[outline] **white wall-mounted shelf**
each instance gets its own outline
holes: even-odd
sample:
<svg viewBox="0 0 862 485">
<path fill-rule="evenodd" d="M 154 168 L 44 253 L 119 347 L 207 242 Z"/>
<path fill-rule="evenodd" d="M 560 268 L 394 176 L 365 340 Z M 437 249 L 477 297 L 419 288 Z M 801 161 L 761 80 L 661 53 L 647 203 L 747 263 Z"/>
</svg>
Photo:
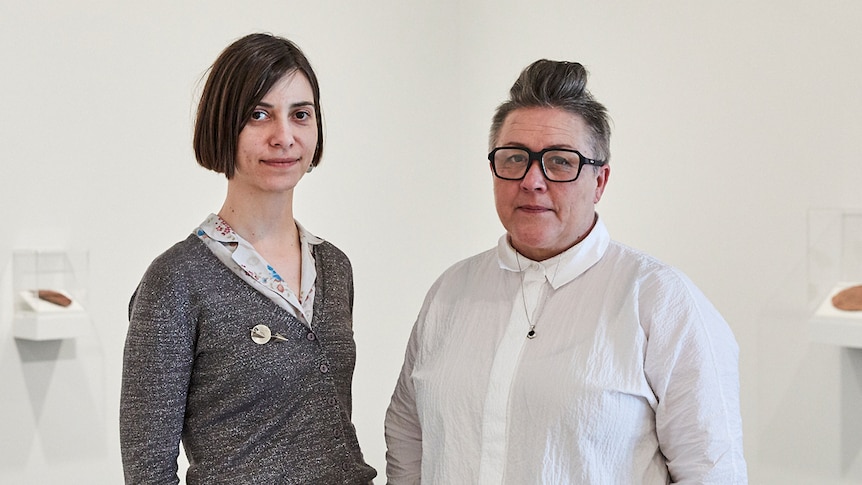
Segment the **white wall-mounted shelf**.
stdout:
<svg viewBox="0 0 862 485">
<path fill-rule="evenodd" d="M 13 289 L 14 295 L 13 336 L 17 339 L 39 341 L 69 339 L 81 336 L 89 330 L 90 319 L 86 306 L 86 277 L 88 266 L 88 258 L 85 252 L 20 250 L 13 253 Z M 39 297 L 41 291 L 58 292 L 68 300 L 55 303 Z M 42 295 L 46 298 L 51 298 L 49 293 Z"/>
<path fill-rule="evenodd" d="M 817 342 L 852 348 L 862 348 L 862 311 L 845 311 L 834 307 L 831 300 L 834 295 L 846 288 L 862 284 L 858 282 L 846 282 L 837 284 L 823 301 L 810 319 L 810 329 L 811 339 Z"/>
<path fill-rule="evenodd" d="M 832 304 L 832 299 L 835 294 L 849 287 L 859 285 L 862 280 L 862 209 L 846 208 L 820 208 L 808 210 L 808 300 L 805 306 L 812 312 L 809 319 L 810 339 L 814 342 L 831 344 L 847 348 L 862 348 L 862 311 L 848 311 L 835 308 Z"/>
<path fill-rule="evenodd" d="M 64 307 L 38 298 L 33 291 L 23 291 L 19 293 L 20 299 L 19 307 L 14 317 L 13 324 L 13 334 L 15 338 L 38 341 L 53 340 L 73 338 L 81 335 L 86 331 L 89 324 L 89 317 L 85 309 L 66 292 L 60 291 L 72 300 L 70 305 Z"/>
</svg>

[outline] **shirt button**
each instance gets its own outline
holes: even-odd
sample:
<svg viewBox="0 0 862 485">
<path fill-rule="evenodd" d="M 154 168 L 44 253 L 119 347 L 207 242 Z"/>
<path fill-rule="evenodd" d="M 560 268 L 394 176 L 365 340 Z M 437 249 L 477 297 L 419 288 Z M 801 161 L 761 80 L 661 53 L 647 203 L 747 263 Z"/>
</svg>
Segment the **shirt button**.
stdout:
<svg viewBox="0 0 862 485">
<path fill-rule="evenodd" d="M 321 364 L 319 367 L 320 372 L 322 373 L 326 373 L 329 371 L 329 367 L 325 364 Z"/>
<path fill-rule="evenodd" d="M 307 335 L 307 339 L 310 341 L 314 341 L 316 338 L 315 334 L 313 332 L 309 332 Z"/>
</svg>

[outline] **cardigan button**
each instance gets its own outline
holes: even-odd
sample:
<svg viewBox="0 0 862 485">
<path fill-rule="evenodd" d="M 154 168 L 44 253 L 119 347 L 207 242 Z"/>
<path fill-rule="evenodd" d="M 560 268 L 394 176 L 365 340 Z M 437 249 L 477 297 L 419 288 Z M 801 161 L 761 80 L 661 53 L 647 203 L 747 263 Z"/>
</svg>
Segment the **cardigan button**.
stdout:
<svg viewBox="0 0 862 485">
<path fill-rule="evenodd" d="M 316 338 L 315 334 L 313 332 L 309 332 L 307 335 L 307 339 L 310 341 L 314 341 Z"/>
<path fill-rule="evenodd" d="M 319 367 L 320 372 L 323 373 L 328 373 L 329 369 L 329 367 L 325 364 L 321 364 Z"/>
</svg>

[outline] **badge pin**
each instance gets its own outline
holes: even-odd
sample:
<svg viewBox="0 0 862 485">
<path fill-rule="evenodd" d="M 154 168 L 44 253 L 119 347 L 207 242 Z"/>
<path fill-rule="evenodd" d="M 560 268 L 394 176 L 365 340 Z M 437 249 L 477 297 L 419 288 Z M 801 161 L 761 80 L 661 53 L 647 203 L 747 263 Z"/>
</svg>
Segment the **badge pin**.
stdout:
<svg viewBox="0 0 862 485">
<path fill-rule="evenodd" d="M 256 343 L 262 345 L 268 343 L 272 339 L 287 341 L 288 339 L 283 336 L 279 333 L 273 334 L 268 326 L 263 324 L 259 324 L 251 329 L 251 339 Z"/>
</svg>

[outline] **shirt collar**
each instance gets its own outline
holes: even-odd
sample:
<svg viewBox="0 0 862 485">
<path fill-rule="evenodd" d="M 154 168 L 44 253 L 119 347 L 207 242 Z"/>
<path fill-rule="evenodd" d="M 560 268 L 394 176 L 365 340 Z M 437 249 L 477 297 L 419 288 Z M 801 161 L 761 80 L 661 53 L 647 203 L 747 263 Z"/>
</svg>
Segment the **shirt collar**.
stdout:
<svg viewBox="0 0 862 485">
<path fill-rule="evenodd" d="M 297 227 L 299 232 L 300 241 L 303 242 L 314 245 L 320 244 L 324 242 L 324 240 L 306 230 L 298 221 L 295 221 Z"/>
<path fill-rule="evenodd" d="M 223 219 L 216 214 L 210 214 L 200 226 L 198 230 L 203 232 L 212 239 L 224 243 L 238 243 L 241 239 Z M 314 245 L 321 244 L 324 240 L 307 231 L 298 221 L 295 221 L 299 234 L 300 242 Z"/>
<path fill-rule="evenodd" d="M 573 280 L 599 261 L 604 254 L 610 242 L 610 237 L 606 227 L 599 217 L 587 237 L 571 248 L 549 259 L 539 262 L 531 260 L 520 254 L 512 247 L 509 241 L 508 234 L 504 234 L 498 241 L 497 250 L 498 261 L 501 269 L 514 272 L 529 271 L 543 271 L 546 278 L 555 290 Z"/>
</svg>

